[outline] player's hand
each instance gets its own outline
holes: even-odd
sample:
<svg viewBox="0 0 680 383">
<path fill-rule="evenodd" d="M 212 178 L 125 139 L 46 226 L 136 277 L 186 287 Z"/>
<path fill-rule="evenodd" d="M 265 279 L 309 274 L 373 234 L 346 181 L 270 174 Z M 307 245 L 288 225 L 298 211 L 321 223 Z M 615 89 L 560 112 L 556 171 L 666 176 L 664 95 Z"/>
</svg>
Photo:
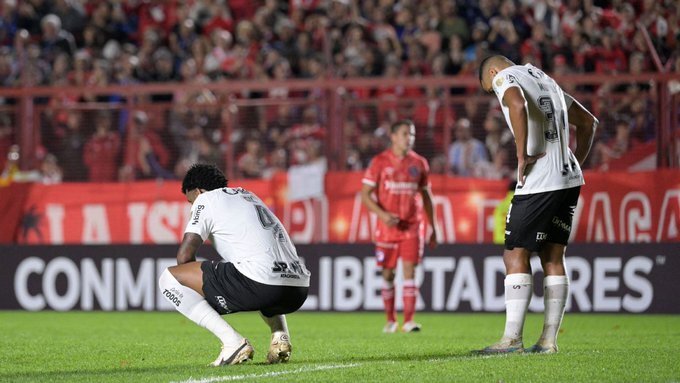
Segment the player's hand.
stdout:
<svg viewBox="0 0 680 383">
<path fill-rule="evenodd" d="M 546 155 L 545 151 L 537 155 L 532 156 L 528 156 L 528 155 L 523 158 L 518 158 L 518 185 L 524 185 L 526 179 L 526 175 L 528 172 L 528 167 L 533 164 L 537 162 L 537 160 Z"/>
<path fill-rule="evenodd" d="M 393 227 L 399 224 L 400 220 L 399 217 L 389 212 L 384 212 L 384 213 L 380 215 L 380 219 L 389 227 Z"/>
<path fill-rule="evenodd" d="M 433 230 L 433 231 L 430 236 L 428 243 L 428 247 L 431 249 L 433 249 L 437 247 L 438 243 L 436 230 Z"/>
</svg>

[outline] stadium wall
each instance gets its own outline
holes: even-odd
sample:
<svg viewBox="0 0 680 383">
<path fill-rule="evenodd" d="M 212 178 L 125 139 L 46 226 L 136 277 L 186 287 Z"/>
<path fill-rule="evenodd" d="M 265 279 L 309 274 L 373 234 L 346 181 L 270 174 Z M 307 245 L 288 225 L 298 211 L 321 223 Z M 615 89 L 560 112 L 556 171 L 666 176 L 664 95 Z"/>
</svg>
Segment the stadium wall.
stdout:
<svg viewBox="0 0 680 383">
<path fill-rule="evenodd" d="M 189 209 L 178 181 L 164 182 L 150 181 L 131 183 L 69 183 L 56 185 L 16 184 L 0 189 L 0 228 L 0 243 L 41 245 L 140 244 L 175 244 L 180 242 L 188 217 Z M 680 170 L 659 170 L 650 172 L 587 173 L 573 222 L 572 243 L 680 243 Z M 324 174 L 297 173 L 290 171 L 266 180 L 236 180 L 232 184 L 252 191 L 274 210 L 296 244 L 333 243 L 370 243 L 375 219 L 362 204 L 360 198 L 361 172 L 332 172 Z M 431 179 L 442 242 L 452 244 L 471 243 L 492 244 L 494 208 L 506 195 L 507 185 L 505 181 L 469 179 L 434 174 Z"/>
<path fill-rule="evenodd" d="M 3 262 L 0 272 L 0 310 L 85 310 L 123 311 L 132 310 L 172 310 L 171 306 L 162 298 L 157 287 L 157 279 L 164 268 L 175 264 L 176 245 L 109 246 L 0 246 Z M 567 256 L 572 290 L 567 310 L 574 312 L 680 313 L 680 302 L 675 295 L 678 287 L 677 276 L 680 272 L 680 258 L 677 253 L 677 244 L 579 244 L 570 246 Z M 492 245 L 443 245 L 433 250 L 427 250 L 416 280 L 420 288 L 419 310 L 435 312 L 499 312 L 504 309 L 502 248 Z M 368 311 L 381 309 L 380 287 L 381 279 L 373 257 L 373 246 L 368 244 L 326 245 L 299 245 L 298 251 L 313 274 L 310 295 L 302 309 L 310 311 Z M 540 311 L 543 307 L 541 279 L 539 275 L 534 286 L 535 294 L 529 310 Z M 204 245 L 199 254 L 208 259 L 218 258 L 211 247 Z M 541 273 L 538 260 L 534 257 L 532 265 L 536 275 Z"/>
</svg>

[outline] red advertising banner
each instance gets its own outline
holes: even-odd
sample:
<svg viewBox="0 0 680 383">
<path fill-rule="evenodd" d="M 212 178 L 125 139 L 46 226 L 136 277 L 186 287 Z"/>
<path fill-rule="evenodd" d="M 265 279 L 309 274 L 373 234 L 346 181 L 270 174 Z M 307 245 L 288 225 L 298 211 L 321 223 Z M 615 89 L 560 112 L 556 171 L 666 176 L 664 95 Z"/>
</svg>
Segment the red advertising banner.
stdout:
<svg viewBox="0 0 680 383">
<path fill-rule="evenodd" d="M 5 243 L 34 244 L 148 244 L 178 243 L 181 239 L 189 214 L 190 207 L 181 191 L 181 182 L 140 182 L 136 183 L 68 183 L 56 185 L 32 184 L 22 199 L 17 198 L 15 187 L 27 187 L 21 184 L 0 190 L 2 201 L 10 200 L 23 201 L 22 218 L 8 222 L 9 216 L 3 216 L 0 220 L 5 231 L 15 234 Z M 272 198 L 267 198 L 270 188 L 270 181 L 241 182 L 240 185 L 262 196 L 263 200 L 268 203 L 273 203 Z"/>
<path fill-rule="evenodd" d="M 180 182 L 141 182 L 106 184 L 16 185 L 0 189 L 0 205 L 7 209 L 0 218 L 3 230 L 0 243 L 41 244 L 158 244 L 179 242 L 188 218 L 189 206 L 180 191 Z M 644 173 L 588 173 L 574 217 L 572 236 L 574 242 L 615 243 L 680 242 L 680 170 L 664 170 Z M 375 219 L 360 202 L 361 173 L 331 173 L 326 174 L 323 194 L 294 201 L 288 199 L 290 185 L 286 174 L 280 174 L 269 180 L 234 181 L 231 186 L 241 186 L 255 193 L 274 209 L 296 243 L 370 243 Z M 506 182 L 438 176 L 432 176 L 434 201 L 443 243 L 491 243 L 493 227 L 492 211 L 506 194 Z"/>
</svg>

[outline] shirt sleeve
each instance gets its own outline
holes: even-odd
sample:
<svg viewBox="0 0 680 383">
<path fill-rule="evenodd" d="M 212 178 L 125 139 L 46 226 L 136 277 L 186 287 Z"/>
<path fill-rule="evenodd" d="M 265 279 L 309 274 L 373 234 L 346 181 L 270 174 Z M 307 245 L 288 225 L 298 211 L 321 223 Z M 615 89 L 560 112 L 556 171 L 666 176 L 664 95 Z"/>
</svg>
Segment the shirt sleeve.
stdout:
<svg viewBox="0 0 680 383">
<path fill-rule="evenodd" d="M 194 202 L 191 208 L 190 219 L 186 226 L 185 233 L 192 233 L 200 235 L 203 240 L 206 241 L 211 233 L 212 225 L 212 220 L 209 213 L 209 207 L 207 199 L 203 195 L 199 195 Z"/>
<path fill-rule="evenodd" d="M 512 74 L 510 70 L 507 69 L 500 72 L 493 78 L 492 82 L 492 86 L 493 90 L 501 103 L 505 92 L 510 88 L 515 87 L 522 89 L 516 76 Z"/>
<path fill-rule="evenodd" d="M 378 184 L 378 179 L 380 171 L 378 161 L 374 157 L 370 163 L 364 174 L 362 180 L 362 184 L 365 184 L 374 187 Z"/>
</svg>

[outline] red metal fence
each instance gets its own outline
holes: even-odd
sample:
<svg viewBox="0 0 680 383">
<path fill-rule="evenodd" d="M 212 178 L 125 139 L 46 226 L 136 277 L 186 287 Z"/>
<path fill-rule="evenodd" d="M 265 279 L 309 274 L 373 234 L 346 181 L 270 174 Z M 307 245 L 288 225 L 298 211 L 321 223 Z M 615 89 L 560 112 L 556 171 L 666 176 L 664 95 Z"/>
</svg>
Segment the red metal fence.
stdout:
<svg viewBox="0 0 680 383">
<path fill-rule="evenodd" d="M 385 128 L 399 118 L 412 118 L 416 123 L 418 134 L 415 149 L 428 158 L 435 173 L 452 174 L 446 151 L 455 137 L 456 122 L 463 118 L 470 120 L 474 137 L 485 143 L 497 117 L 498 104 L 494 97 L 480 93 L 476 77 L 298 80 L 282 82 L 233 81 L 208 84 L 152 84 L 98 88 L 34 88 L 0 89 L 0 153 L 3 163 L 13 143 L 21 149 L 20 166 L 23 170 L 40 169 L 46 158 L 56 160 L 63 171 L 65 181 L 85 181 L 95 179 L 103 167 L 114 180 L 179 178 L 188 164 L 198 161 L 213 161 L 224 167 L 231 178 L 264 177 L 293 165 L 325 159 L 330 170 L 358 170 L 365 166 L 370 157 L 386 146 Z M 620 170 L 678 167 L 680 160 L 680 74 L 646 74 L 621 76 L 571 75 L 557 78 L 564 88 L 591 109 L 601 120 L 597 143 L 586 167 L 593 169 Z M 501 179 L 512 166 L 508 159 L 496 159 L 491 151 L 488 164 L 474 175 Z M 119 148 L 102 155 L 91 147 L 101 148 L 107 141 L 91 144 L 98 123 L 121 143 Z M 501 128 L 505 131 L 505 122 L 500 120 Z"/>
</svg>

